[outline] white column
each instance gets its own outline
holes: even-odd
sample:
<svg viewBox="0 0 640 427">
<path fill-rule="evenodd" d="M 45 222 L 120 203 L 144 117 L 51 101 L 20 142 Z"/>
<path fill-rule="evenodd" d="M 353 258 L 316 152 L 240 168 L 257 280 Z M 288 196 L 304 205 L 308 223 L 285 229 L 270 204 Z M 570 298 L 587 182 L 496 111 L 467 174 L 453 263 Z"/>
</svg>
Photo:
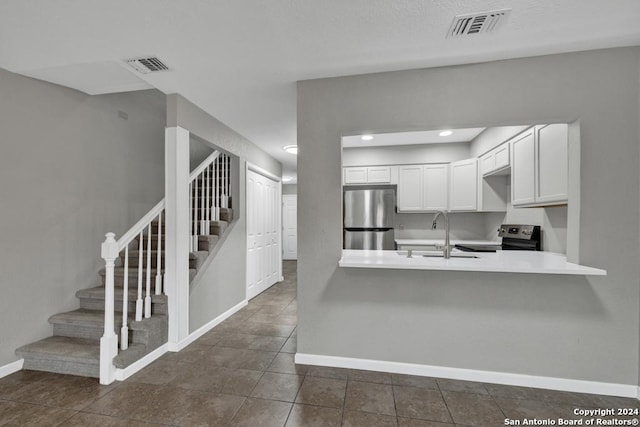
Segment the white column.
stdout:
<svg viewBox="0 0 640 427">
<path fill-rule="evenodd" d="M 112 383 L 115 379 L 115 367 L 113 363 L 113 358 L 117 355 L 118 347 L 118 338 L 114 330 L 114 271 L 115 259 L 119 256 L 118 243 L 116 242 L 114 233 L 107 233 L 105 242 L 102 243 L 101 250 L 101 255 L 105 262 L 105 303 L 104 332 L 100 342 L 100 383 L 105 385 Z"/>
<path fill-rule="evenodd" d="M 169 321 L 169 350 L 178 351 L 180 347 L 180 342 L 188 336 L 189 332 L 189 249 L 190 233 L 189 224 L 190 217 L 189 206 L 189 132 L 179 126 L 165 129 L 165 198 L 166 202 L 165 215 L 165 286 L 168 299 Z"/>
</svg>

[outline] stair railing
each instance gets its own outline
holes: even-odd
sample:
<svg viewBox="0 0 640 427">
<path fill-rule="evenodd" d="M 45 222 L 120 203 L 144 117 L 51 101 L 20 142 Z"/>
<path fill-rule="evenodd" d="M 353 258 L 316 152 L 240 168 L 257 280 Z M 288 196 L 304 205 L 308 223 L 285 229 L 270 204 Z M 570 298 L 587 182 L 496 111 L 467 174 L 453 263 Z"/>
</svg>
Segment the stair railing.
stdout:
<svg viewBox="0 0 640 427">
<path fill-rule="evenodd" d="M 118 337 L 115 333 L 115 275 L 116 261 L 124 251 L 123 272 L 122 326 L 120 330 L 120 350 L 128 349 L 129 333 L 129 315 L 128 310 L 130 249 L 138 249 L 137 260 L 137 293 L 135 308 L 135 320 L 139 321 L 152 316 L 152 239 L 154 227 L 156 231 L 156 273 L 154 279 L 156 295 L 161 295 L 163 291 L 162 247 L 163 243 L 163 222 L 165 206 L 165 198 L 154 207 L 116 242 L 114 233 L 107 233 L 101 248 L 102 257 L 105 261 L 105 306 L 104 331 L 100 347 L 100 384 L 109 384 L 115 380 L 115 367 L 112 360 L 118 354 Z M 229 156 L 214 150 L 191 174 L 189 184 L 191 219 L 190 234 L 192 251 L 198 251 L 198 236 L 209 234 L 211 221 L 220 221 L 220 208 L 228 207 L 230 186 L 229 171 Z"/>
<path fill-rule="evenodd" d="M 114 233 L 107 233 L 105 241 L 102 245 L 102 256 L 105 260 L 105 304 L 104 333 L 101 341 L 100 380 L 104 385 L 113 381 L 114 370 L 112 361 L 118 351 L 118 337 L 115 333 L 115 260 L 124 252 L 124 257 L 122 275 L 122 325 L 120 331 L 120 348 L 125 351 L 128 347 L 129 335 L 129 315 L 128 311 L 129 281 L 130 276 L 129 265 L 130 260 L 129 251 L 133 241 L 137 238 L 138 259 L 137 266 L 137 294 L 135 316 L 136 322 L 152 316 L 152 292 L 151 288 L 152 276 L 152 247 L 153 221 L 156 220 L 157 236 L 156 273 L 154 278 L 155 294 L 160 295 L 163 291 L 162 248 L 162 223 L 165 204 L 164 198 L 116 242 Z"/>
<path fill-rule="evenodd" d="M 190 174 L 189 192 L 192 196 L 190 200 L 191 217 L 190 234 L 190 247 L 193 252 L 198 251 L 198 237 L 202 235 L 210 235 L 211 221 L 220 221 L 220 208 L 228 208 L 229 180 L 229 155 L 215 151 L 210 155 Z"/>
</svg>

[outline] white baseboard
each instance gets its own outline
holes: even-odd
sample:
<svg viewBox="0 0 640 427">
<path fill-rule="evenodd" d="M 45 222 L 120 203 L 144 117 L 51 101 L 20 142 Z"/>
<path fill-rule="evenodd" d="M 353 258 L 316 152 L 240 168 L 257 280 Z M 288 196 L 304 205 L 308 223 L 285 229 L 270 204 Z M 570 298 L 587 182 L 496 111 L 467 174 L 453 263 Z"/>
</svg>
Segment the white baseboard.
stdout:
<svg viewBox="0 0 640 427">
<path fill-rule="evenodd" d="M 296 353 L 295 358 L 295 363 L 302 364 L 377 371 L 393 373 L 472 381 L 538 388 L 575 392 L 639 398 L 640 394 L 640 387 L 633 385 L 580 380 L 509 373 L 456 368 L 437 366 L 342 357 Z"/>
<path fill-rule="evenodd" d="M 0 378 L 10 375 L 18 371 L 22 370 L 24 362 L 24 359 L 20 359 L 16 361 L 3 366 L 0 366 Z"/>
<path fill-rule="evenodd" d="M 168 351 L 177 352 L 183 349 L 211 330 L 212 329 L 248 304 L 248 300 L 245 299 L 236 305 L 215 318 L 193 332 L 183 340 L 177 343 L 169 343 Z"/>
<path fill-rule="evenodd" d="M 142 369 L 147 366 L 160 357 L 168 351 L 168 344 L 164 344 L 137 361 L 125 368 L 124 369 L 116 368 L 115 379 L 118 381 L 123 381 L 136 373 Z"/>
</svg>

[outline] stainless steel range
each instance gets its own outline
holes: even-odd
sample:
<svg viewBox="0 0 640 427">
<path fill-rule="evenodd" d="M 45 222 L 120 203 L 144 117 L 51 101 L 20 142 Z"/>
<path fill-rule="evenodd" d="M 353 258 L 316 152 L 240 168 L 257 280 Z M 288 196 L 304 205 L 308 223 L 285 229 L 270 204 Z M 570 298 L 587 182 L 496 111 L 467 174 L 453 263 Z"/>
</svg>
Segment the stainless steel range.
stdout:
<svg viewBox="0 0 640 427">
<path fill-rule="evenodd" d="M 502 250 L 517 250 L 542 251 L 541 232 L 540 226 L 528 225 L 502 224 L 498 230 L 499 237 L 502 237 Z"/>
</svg>

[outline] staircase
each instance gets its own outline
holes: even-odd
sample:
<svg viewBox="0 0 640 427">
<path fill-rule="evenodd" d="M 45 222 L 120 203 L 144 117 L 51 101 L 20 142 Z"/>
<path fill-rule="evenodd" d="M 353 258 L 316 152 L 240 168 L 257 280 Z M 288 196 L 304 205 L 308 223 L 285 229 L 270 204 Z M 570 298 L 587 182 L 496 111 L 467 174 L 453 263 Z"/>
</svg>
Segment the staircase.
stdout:
<svg viewBox="0 0 640 427">
<path fill-rule="evenodd" d="M 121 349 L 112 361 L 116 368 L 125 368 L 167 342 L 168 322 L 168 297 L 160 292 L 144 295 L 144 288 L 155 282 L 157 275 L 162 285 L 165 248 L 162 219 L 163 201 L 156 218 L 141 227 L 141 231 L 135 231 L 136 237 L 124 245 L 115 264 L 114 273 L 115 329 Z M 105 331 L 105 297 L 106 267 L 98 272 L 99 285 L 75 292 L 79 302 L 79 308 L 68 312 L 55 314 L 48 319 L 53 328 L 52 336 L 16 349 L 16 355 L 24 359 L 24 369 L 100 378 L 100 340 Z M 215 153 L 196 169 L 191 179 L 191 252 L 189 256 L 189 277 L 191 282 L 219 242 L 234 217 L 229 194 L 230 170 L 230 160 L 228 156 Z M 149 317 L 142 314 L 143 300 L 148 296 L 151 303 Z M 127 331 L 122 331 L 123 323 Z M 125 275 L 127 284 L 125 291 Z"/>
</svg>

